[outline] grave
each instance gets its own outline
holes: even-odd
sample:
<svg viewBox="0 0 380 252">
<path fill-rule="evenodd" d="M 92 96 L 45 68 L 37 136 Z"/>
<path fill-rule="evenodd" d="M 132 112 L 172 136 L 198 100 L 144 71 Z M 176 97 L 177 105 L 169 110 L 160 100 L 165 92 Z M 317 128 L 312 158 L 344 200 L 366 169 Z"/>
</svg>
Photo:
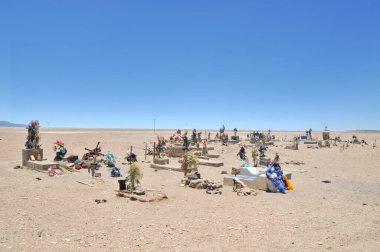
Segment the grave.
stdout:
<svg viewBox="0 0 380 252">
<path fill-rule="evenodd" d="M 270 158 L 266 156 L 262 156 L 264 157 L 260 157 L 259 160 L 259 165 L 267 167 L 271 162 L 271 158 Z"/>
<path fill-rule="evenodd" d="M 233 186 L 234 182 L 234 179 L 238 179 L 246 184 L 248 188 L 267 191 L 268 189 L 268 184 L 267 180 L 268 180 L 264 171 L 260 171 L 252 166 L 248 166 L 248 167 L 245 166 L 238 169 L 235 168 L 235 170 L 240 170 L 239 174 L 233 175 L 228 175 L 224 177 L 223 181 L 223 185 L 226 186 Z M 284 173 L 290 181 L 291 177 L 291 173 L 284 171 Z"/>
<path fill-rule="evenodd" d="M 227 143 L 230 144 L 235 144 L 239 143 L 239 140 L 227 140 Z"/>
<path fill-rule="evenodd" d="M 239 136 L 231 136 L 231 140 L 239 141 Z"/>
<path fill-rule="evenodd" d="M 284 147 L 286 148 L 284 149 L 298 150 L 299 142 L 299 138 L 295 137 L 294 136 L 292 145 Z"/>
<path fill-rule="evenodd" d="M 195 152 L 194 154 L 200 158 L 206 159 L 206 158 L 210 159 L 208 158 L 218 158 L 221 156 L 218 154 L 211 154 L 213 153 L 203 154 L 203 156 L 201 152 Z"/>
<path fill-rule="evenodd" d="M 164 165 L 155 164 L 151 164 L 150 167 L 154 169 L 161 170 L 167 170 L 176 171 L 180 172 L 181 170 L 181 168 L 179 167 Z"/>
<path fill-rule="evenodd" d="M 329 140 L 330 138 L 330 131 L 326 130 L 322 132 L 323 141 L 324 140 Z"/>
<path fill-rule="evenodd" d="M 190 146 L 189 149 L 190 150 L 202 151 L 203 148 L 201 147 L 197 148 L 196 146 Z M 214 150 L 214 147 L 209 147 L 208 145 L 207 150 L 207 151 L 212 150 Z"/>
<path fill-rule="evenodd" d="M 209 154 L 211 153 L 204 155 L 205 156 L 211 158 L 218 158 L 221 156 L 218 154 Z"/>
<path fill-rule="evenodd" d="M 169 158 L 157 158 L 159 157 L 153 159 L 153 163 L 156 164 L 162 165 L 169 164 Z"/>
<path fill-rule="evenodd" d="M 300 136 L 300 140 L 308 140 L 308 135 L 304 134 L 301 134 Z"/>
<path fill-rule="evenodd" d="M 183 156 L 185 153 L 184 147 L 181 145 L 174 145 L 166 147 L 165 152 L 168 157 L 183 157 Z"/>
<path fill-rule="evenodd" d="M 210 142 L 208 143 L 217 142 L 221 142 L 221 140 L 219 139 L 210 139 L 206 141 Z"/>
<path fill-rule="evenodd" d="M 43 160 L 43 149 L 23 149 L 22 152 L 22 166 L 25 166 L 33 169 L 44 170 L 48 170 L 51 166 L 52 165 L 56 165 L 59 163 L 45 160 Z M 33 156 L 32 159 L 35 155 L 32 154 L 37 154 L 39 158 L 34 158 L 36 160 L 32 160 L 31 161 L 31 156 Z"/>
<path fill-rule="evenodd" d="M 322 140 L 318 141 L 318 147 L 321 148 L 327 148 L 325 147 L 330 148 L 330 142 L 327 140 Z"/>
<path fill-rule="evenodd" d="M 207 160 L 199 160 L 199 165 L 209 166 L 216 167 L 220 167 L 224 165 L 224 163 L 219 161 Z M 179 163 L 182 163 L 183 161 L 184 160 L 179 160 Z"/>
<path fill-rule="evenodd" d="M 319 142 L 315 141 L 304 141 L 304 144 L 316 144 Z"/>
</svg>

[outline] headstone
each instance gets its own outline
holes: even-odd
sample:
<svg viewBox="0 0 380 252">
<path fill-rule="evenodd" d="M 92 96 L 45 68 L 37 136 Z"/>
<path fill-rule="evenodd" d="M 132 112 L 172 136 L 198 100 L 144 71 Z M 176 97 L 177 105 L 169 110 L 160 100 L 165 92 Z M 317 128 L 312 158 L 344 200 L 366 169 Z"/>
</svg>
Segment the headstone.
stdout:
<svg viewBox="0 0 380 252">
<path fill-rule="evenodd" d="M 43 160 L 43 149 L 23 149 L 22 152 L 22 166 L 25 166 L 33 169 L 42 170 L 47 170 L 53 165 L 57 165 L 58 163 L 53 161 L 53 162 L 45 160 Z M 30 157 L 31 153 L 33 153 L 39 157 L 34 159 L 37 159 L 35 160 L 31 160 Z"/>
<path fill-rule="evenodd" d="M 330 138 L 330 131 L 324 131 L 323 133 L 322 131 L 323 140 L 329 140 Z"/>
<path fill-rule="evenodd" d="M 265 156 L 261 157 L 259 159 L 259 165 L 266 166 L 267 166 L 271 163 L 271 159 L 269 157 Z"/>
<path fill-rule="evenodd" d="M 36 154 L 40 156 L 40 162 L 43 158 L 43 149 L 23 149 L 22 152 L 22 164 L 23 166 L 27 166 L 27 163 L 31 160 L 30 158 L 31 154 L 35 154 L 34 155 L 35 160 L 39 160 L 38 159 L 36 156 Z"/>
<path fill-rule="evenodd" d="M 231 140 L 239 141 L 239 136 L 231 136 Z"/>
</svg>

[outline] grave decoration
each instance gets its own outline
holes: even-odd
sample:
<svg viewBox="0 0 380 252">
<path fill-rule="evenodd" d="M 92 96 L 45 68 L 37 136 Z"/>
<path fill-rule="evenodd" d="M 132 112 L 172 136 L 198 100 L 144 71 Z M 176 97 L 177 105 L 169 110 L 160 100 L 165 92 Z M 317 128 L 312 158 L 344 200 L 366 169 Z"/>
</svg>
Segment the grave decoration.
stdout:
<svg viewBox="0 0 380 252">
<path fill-rule="evenodd" d="M 53 150 L 56 154 L 54 161 L 62 161 L 67 152 L 67 150 L 64 146 L 64 143 L 62 141 L 58 140 L 57 139 L 54 143 Z"/>
</svg>

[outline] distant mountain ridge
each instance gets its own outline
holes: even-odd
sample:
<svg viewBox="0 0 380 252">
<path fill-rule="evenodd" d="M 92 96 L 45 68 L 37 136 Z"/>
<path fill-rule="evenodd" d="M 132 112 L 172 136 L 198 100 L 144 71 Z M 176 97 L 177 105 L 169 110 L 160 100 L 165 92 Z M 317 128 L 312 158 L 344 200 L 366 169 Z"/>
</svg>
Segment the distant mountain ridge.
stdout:
<svg viewBox="0 0 380 252">
<path fill-rule="evenodd" d="M 13 123 L 6 121 L 0 121 L 0 127 L 27 127 L 27 125 L 25 124 L 21 124 Z"/>
</svg>

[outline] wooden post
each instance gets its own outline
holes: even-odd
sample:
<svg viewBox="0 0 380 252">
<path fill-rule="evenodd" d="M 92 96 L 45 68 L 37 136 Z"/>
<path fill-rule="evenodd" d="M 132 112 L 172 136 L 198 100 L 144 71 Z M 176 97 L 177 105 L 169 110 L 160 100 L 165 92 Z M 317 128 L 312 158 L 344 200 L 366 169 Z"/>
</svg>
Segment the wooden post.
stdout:
<svg viewBox="0 0 380 252">
<path fill-rule="evenodd" d="M 156 142 L 154 142 L 154 146 L 153 155 L 153 161 L 155 159 L 156 151 Z"/>
<path fill-rule="evenodd" d="M 146 142 L 145 149 L 145 160 L 146 162 L 147 152 L 147 144 Z"/>
</svg>

